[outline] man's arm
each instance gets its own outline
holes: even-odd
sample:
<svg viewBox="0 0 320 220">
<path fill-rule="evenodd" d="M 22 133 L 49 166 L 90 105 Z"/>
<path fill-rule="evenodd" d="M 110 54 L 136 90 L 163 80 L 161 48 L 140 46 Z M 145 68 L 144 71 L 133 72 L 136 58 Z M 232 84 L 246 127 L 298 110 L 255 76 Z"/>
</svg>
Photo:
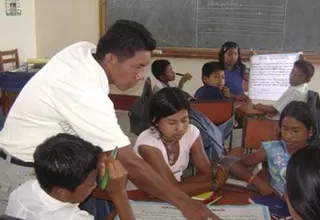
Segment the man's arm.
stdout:
<svg viewBox="0 0 320 220">
<path fill-rule="evenodd" d="M 193 200 L 183 192 L 179 190 L 173 185 L 167 182 L 163 179 L 143 160 L 136 155 L 133 150 L 134 149 L 130 146 L 119 148 L 118 158 L 121 162 L 123 166 L 127 169 L 128 173 L 129 179 L 141 189 L 146 192 L 154 196 L 170 203 L 178 208 L 184 215 L 187 219 L 192 220 L 197 220 L 208 219 L 205 217 L 209 217 L 212 219 L 218 219 L 215 215 L 208 210 L 202 203 Z"/>
</svg>

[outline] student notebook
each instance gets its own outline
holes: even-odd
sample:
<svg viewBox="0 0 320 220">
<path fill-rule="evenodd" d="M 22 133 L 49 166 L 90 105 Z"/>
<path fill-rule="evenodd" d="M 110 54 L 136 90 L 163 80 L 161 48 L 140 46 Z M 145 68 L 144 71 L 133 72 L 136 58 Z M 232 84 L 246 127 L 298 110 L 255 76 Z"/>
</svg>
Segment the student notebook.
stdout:
<svg viewBox="0 0 320 220">
<path fill-rule="evenodd" d="M 286 204 L 279 196 L 273 195 L 268 195 L 264 196 L 257 196 L 250 199 L 248 201 L 254 204 L 258 204 L 266 206 L 268 206 L 271 216 L 272 214 L 273 219 L 291 219 L 290 216 L 290 214 L 288 208 Z"/>
</svg>

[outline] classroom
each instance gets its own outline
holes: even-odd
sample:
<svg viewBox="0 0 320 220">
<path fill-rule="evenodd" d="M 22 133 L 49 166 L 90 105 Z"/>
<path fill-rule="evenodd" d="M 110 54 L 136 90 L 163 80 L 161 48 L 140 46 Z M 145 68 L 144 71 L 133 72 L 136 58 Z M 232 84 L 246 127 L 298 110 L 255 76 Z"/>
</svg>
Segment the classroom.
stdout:
<svg viewBox="0 0 320 220">
<path fill-rule="evenodd" d="M 249 0 L 190 0 L 186 1 L 152 0 L 0 0 L 0 23 L 2 30 L 0 49 L 1 124 L 0 139 L 0 220 L 61 219 L 250 219 L 320 219 L 319 194 L 307 193 L 319 190 L 320 152 L 320 98 L 320 65 L 319 23 L 312 18 L 319 12 L 320 4 L 314 0 L 315 8 L 292 0 L 271 1 L 269 5 L 265 5 L 266 0 L 259 0 L 254 4 Z M 241 92 L 237 95 L 229 85 L 227 72 L 231 73 L 237 68 L 241 69 Z M 19 61 L 2 65 L 2 52 L 17 49 Z M 232 64 L 230 71 L 225 57 L 230 49 L 242 57 L 241 64 Z M 230 30 L 227 13 L 233 13 L 244 21 L 234 30 Z M 23 84 L 19 90 L 6 90 L 6 79 L 14 75 L 24 78 L 7 87 Z M 172 68 L 173 79 L 154 77 L 163 66 Z M 223 74 L 223 85 L 211 86 L 211 77 Z M 200 98 L 204 91 L 214 91 L 224 98 Z M 30 64 L 41 66 L 35 74 Z M 224 62 L 218 61 L 221 50 Z M 264 15 L 268 24 L 262 24 L 262 19 Z M 311 12 L 303 18 L 302 12 Z M 109 38 L 103 36 L 110 30 Z M 155 13 L 145 12 L 153 8 Z M 301 187 L 310 185 L 308 190 Z M 125 64 L 132 59 L 133 64 Z M 111 35 L 113 30 L 118 36 Z"/>
</svg>

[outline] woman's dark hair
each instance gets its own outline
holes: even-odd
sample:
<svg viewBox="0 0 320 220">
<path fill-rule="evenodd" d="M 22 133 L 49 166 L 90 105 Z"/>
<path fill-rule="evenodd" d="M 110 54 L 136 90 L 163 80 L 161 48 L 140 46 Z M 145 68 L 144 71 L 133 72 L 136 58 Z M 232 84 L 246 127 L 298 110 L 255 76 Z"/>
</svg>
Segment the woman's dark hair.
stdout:
<svg viewBox="0 0 320 220">
<path fill-rule="evenodd" d="M 312 114 L 311 110 L 308 104 L 304 102 L 296 101 L 292 101 L 285 107 L 281 113 L 279 121 L 279 128 L 281 128 L 284 117 L 289 116 L 294 118 L 298 121 L 305 125 L 308 131 L 312 130 L 313 132 L 313 136 L 312 136 L 310 141 L 316 141 L 314 140 L 317 135 L 317 133 L 315 121 Z"/>
<path fill-rule="evenodd" d="M 287 182 L 286 186 L 286 190 L 288 198 L 294 210 L 302 219 L 307 220 L 318 220 L 320 216 L 320 148 L 314 146 L 312 147 L 302 148 L 292 155 L 289 161 L 287 166 L 286 177 Z"/>
<path fill-rule="evenodd" d="M 151 71 L 153 75 L 156 79 L 160 80 L 160 76 L 161 76 L 165 75 L 166 71 L 166 69 L 170 64 L 171 63 L 167 60 L 159 59 L 161 60 L 156 60 L 152 63 L 151 67 Z"/>
<path fill-rule="evenodd" d="M 160 90 L 156 93 L 155 93 L 150 102 L 150 110 L 149 117 L 152 127 L 156 127 L 156 124 L 162 119 L 169 116 L 174 114 L 182 110 L 189 110 L 190 108 L 190 104 L 188 98 L 186 97 L 186 93 L 185 93 L 179 89 L 174 87 L 167 87 Z"/>
<path fill-rule="evenodd" d="M 219 52 L 218 61 L 222 64 L 224 68 L 225 67 L 224 56 L 226 52 L 230 49 L 234 48 L 237 49 L 238 53 L 238 59 L 235 65 L 234 64 L 234 68 L 235 70 L 236 66 L 239 66 L 241 70 L 241 75 L 243 78 L 243 74 L 244 72 L 246 67 L 245 64 L 242 63 L 241 53 L 239 45 L 237 43 L 229 41 L 229 42 L 224 43 L 221 48 Z"/>
</svg>

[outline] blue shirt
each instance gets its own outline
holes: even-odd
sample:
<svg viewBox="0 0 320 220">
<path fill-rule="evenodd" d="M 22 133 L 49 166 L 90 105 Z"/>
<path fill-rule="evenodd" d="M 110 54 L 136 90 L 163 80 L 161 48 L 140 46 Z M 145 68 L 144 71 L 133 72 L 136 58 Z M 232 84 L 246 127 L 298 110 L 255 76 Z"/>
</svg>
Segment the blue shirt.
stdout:
<svg viewBox="0 0 320 220">
<path fill-rule="evenodd" d="M 270 183 L 273 188 L 282 196 L 285 192 L 286 181 L 286 177 L 285 175 L 288 162 L 291 156 L 288 151 L 287 148 L 286 143 L 283 141 L 268 141 L 270 142 L 266 142 L 262 143 L 262 147 L 263 147 L 267 154 L 268 159 L 269 171 L 271 178 Z"/>
<path fill-rule="evenodd" d="M 229 71 L 225 70 L 225 86 L 229 88 L 231 94 L 238 95 L 242 95 L 244 94 L 244 90 L 242 86 L 243 77 L 242 76 L 241 72 L 241 68 L 240 66 L 236 66 L 236 68 L 231 71 Z"/>
<path fill-rule="evenodd" d="M 226 98 L 223 93 L 221 89 L 217 87 L 207 85 L 203 85 L 205 86 L 200 87 L 195 93 L 194 97 L 197 99 L 204 100 L 217 100 L 224 99 Z"/>
</svg>

